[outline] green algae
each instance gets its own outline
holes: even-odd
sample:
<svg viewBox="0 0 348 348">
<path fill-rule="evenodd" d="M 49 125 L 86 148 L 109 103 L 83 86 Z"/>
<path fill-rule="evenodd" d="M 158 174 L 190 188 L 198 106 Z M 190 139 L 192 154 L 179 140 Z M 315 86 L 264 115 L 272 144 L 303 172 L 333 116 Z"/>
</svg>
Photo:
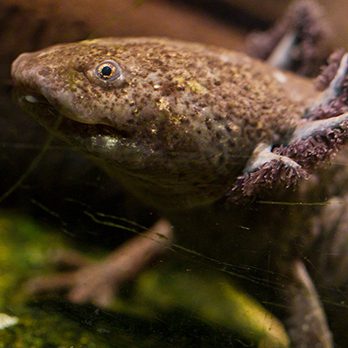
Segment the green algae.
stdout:
<svg viewBox="0 0 348 348">
<path fill-rule="evenodd" d="M 48 266 L 45 266 L 48 252 L 51 247 L 63 247 L 63 242 L 58 234 L 46 233 L 29 219 L 0 216 L 0 311 L 7 314 L 18 318 L 18 324 L 0 331 L 0 348 L 5 347 L 48 347 L 108 347 L 98 337 L 94 337 L 88 330 L 81 329 L 79 324 L 64 316 L 64 313 L 48 311 L 37 303 L 29 301 L 22 287 L 25 280 L 43 271 Z"/>
<path fill-rule="evenodd" d="M 42 296 L 37 298 L 29 297 L 23 290 L 23 285 L 28 278 L 54 271 L 47 261 L 51 250 L 70 247 L 61 234 L 55 233 L 27 218 L 21 217 L 0 215 L 0 312 L 18 318 L 18 323 L 0 330 L 0 348 L 40 347 L 44 348 L 63 347 L 86 348 L 123 347 L 154 347 L 173 348 L 178 346 L 185 347 L 237 347 L 246 344 L 252 347 L 288 347 L 288 339 L 281 324 L 258 303 L 234 287 L 224 278 L 199 276 L 193 272 L 186 272 L 172 266 L 163 266 L 144 273 L 133 286 L 121 296 L 115 299 L 113 306 L 108 310 L 101 310 L 91 305 L 78 306 L 68 303 L 59 295 Z"/>
<path fill-rule="evenodd" d="M 169 276 L 165 277 L 159 272 L 148 272 L 139 279 L 138 286 L 138 294 L 137 299 L 141 298 L 143 302 L 147 302 L 152 304 L 152 306 L 160 307 L 163 312 L 164 307 L 167 311 L 180 308 L 182 312 L 188 312 L 213 327 L 218 328 L 218 327 L 232 330 L 238 335 L 252 342 L 258 342 L 260 346 L 276 348 L 288 347 L 289 343 L 288 338 L 281 323 L 276 319 L 254 300 L 234 286 L 224 278 L 207 274 L 199 277 L 193 273 L 189 272 L 184 273 L 172 272 Z"/>
</svg>

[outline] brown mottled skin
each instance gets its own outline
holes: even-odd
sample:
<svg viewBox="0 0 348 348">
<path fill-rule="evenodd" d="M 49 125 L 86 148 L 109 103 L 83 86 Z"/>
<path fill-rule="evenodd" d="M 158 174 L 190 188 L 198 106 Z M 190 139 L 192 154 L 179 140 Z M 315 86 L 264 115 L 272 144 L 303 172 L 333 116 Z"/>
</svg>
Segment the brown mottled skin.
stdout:
<svg viewBox="0 0 348 348">
<path fill-rule="evenodd" d="M 290 143 L 297 126 L 302 124 L 305 110 L 318 95 L 312 82 L 278 70 L 242 54 L 214 47 L 156 38 L 117 39 L 109 38 L 55 46 L 35 53 L 21 55 L 12 65 L 12 75 L 19 91 L 18 98 L 23 107 L 35 115 L 39 121 L 58 135 L 87 153 L 130 191 L 144 202 L 157 208 L 173 224 L 179 244 L 229 264 L 255 266 L 275 271 L 282 287 L 273 284 L 272 289 L 286 304 L 290 317 L 286 322 L 293 342 L 306 341 L 293 347 L 312 347 L 315 343 L 320 347 L 332 347 L 330 334 L 315 291 L 300 259 L 306 254 L 313 236 L 310 217 L 318 213 L 321 207 L 289 206 L 283 207 L 258 203 L 244 205 L 224 204 L 225 197 L 255 154 L 254 151 L 260 143 L 273 145 Z M 318 190 L 314 195 L 311 181 L 299 191 L 273 190 L 258 198 L 277 200 L 322 199 L 327 190 Z M 95 72 L 99 64 L 110 59 L 118 63 L 122 76 L 106 84 Z M 81 287 L 69 297 L 79 302 L 90 299 L 81 295 L 85 289 Z M 256 295 L 263 297 L 257 282 Z M 310 330 L 303 332 L 305 324 L 310 326 Z M 306 314 L 315 313 L 316 320 Z M 57 116 L 63 117 L 57 126 Z M 254 284 L 246 282 L 246 286 L 252 288 Z M 99 299 L 94 302 L 105 303 Z"/>
<path fill-rule="evenodd" d="M 107 169 L 137 195 L 157 206 L 191 207 L 214 202 L 222 196 L 240 173 L 257 144 L 261 142 L 273 143 L 285 138 L 293 129 L 304 108 L 301 102 L 293 100 L 288 85 L 278 82 L 270 68 L 241 54 L 217 48 L 162 39 L 145 39 L 102 39 L 58 46 L 19 58 L 13 68 L 15 79 L 27 89 L 38 89 L 58 109 L 67 117 L 85 124 L 105 125 L 116 129 L 123 137 L 117 136 L 114 142 L 96 132 L 94 136 L 86 137 L 79 131 L 81 145 L 90 153 L 106 163 Z M 104 87 L 93 74 L 96 65 L 107 59 L 113 59 L 119 64 L 125 77 L 125 82 L 120 86 Z M 72 141 L 76 142 L 74 132 Z"/>
</svg>

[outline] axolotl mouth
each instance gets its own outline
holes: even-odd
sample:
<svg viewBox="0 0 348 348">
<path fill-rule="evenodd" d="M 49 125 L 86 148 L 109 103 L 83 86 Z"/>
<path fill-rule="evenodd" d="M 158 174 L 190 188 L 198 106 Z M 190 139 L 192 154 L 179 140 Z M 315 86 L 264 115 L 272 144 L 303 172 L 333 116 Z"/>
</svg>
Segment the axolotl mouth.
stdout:
<svg viewBox="0 0 348 348">
<path fill-rule="evenodd" d="M 21 87 L 15 87 L 13 94 L 15 99 L 23 109 L 29 113 L 41 124 L 55 133 L 60 134 L 64 134 L 64 138 L 79 138 L 89 139 L 99 137 L 110 137 L 127 140 L 133 136 L 125 130 L 118 130 L 117 128 L 103 124 L 89 124 L 75 121 L 75 117 L 70 118 L 58 106 L 51 102 L 42 94 L 37 93 L 37 91 L 28 89 Z"/>
<path fill-rule="evenodd" d="M 14 92 L 14 97 L 21 107 L 34 116 L 43 126 L 59 133 L 63 132 L 65 137 L 70 136 L 88 138 L 96 136 L 110 136 L 122 139 L 127 139 L 131 137 L 130 131 L 118 129 L 114 126 L 104 121 L 97 123 L 90 119 L 75 114 L 70 104 L 72 100 L 66 97 L 66 91 L 53 87 L 48 82 L 49 78 L 45 75 L 50 73 L 50 68 L 41 69 L 34 64 L 37 53 L 26 53 L 19 56 L 13 63 L 11 72 L 15 87 Z M 56 126 L 56 129 L 51 129 Z"/>
<path fill-rule="evenodd" d="M 30 114 L 43 126 L 56 136 L 61 139 L 68 142 L 74 147 L 80 149 L 98 159 L 103 161 L 112 162 L 112 165 L 127 171 L 129 173 L 135 173 L 142 170 L 147 157 L 152 154 L 152 151 L 146 147 L 146 144 L 142 144 L 128 132 L 120 130 L 110 126 L 101 124 L 85 124 L 66 117 L 62 111 L 56 106 L 48 101 L 44 96 L 39 94 L 35 91 L 21 88 L 16 88 L 14 91 L 15 98 L 22 108 Z"/>
<path fill-rule="evenodd" d="M 106 117 L 94 117 L 89 115 L 90 109 L 81 107 L 80 100 L 75 99 L 79 97 L 75 90 L 71 91 L 65 82 L 69 79 L 64 77 L 64 72 L 58 71 L 56 67 L 48 64 L 43 65 L 41 60 L 46 59 L 50 52 L 54 53 L 54 48 L 47 51 L 42 51 L 34 53 L 25 53 L 21 55 L 14 61 L 11 72 L 14 83 L 14 97 L 23 109 L 30 114 L 42 125 L 58 137 L 87 152 L 100 158 L 104 158 L 115 163 L 119 162 L 120 166 L 127 167 L 130 162 L 136 168 L 141 167 L 147 155 L 151 156 L 153 151 L 128 127 L 119 127 Z M 77 81 L 76 87 L 89 83 L 85 71 L 78 71 L 75 66 L 69 69 Z M 62 77 L 58 80 L 57 76 Z"/>
</svg>

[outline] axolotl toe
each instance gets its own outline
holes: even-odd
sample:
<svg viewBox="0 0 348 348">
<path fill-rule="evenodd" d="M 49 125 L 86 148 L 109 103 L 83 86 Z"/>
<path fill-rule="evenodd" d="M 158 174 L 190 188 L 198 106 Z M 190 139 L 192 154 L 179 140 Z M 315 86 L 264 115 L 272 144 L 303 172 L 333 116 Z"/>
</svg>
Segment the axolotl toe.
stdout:
<svg viewBox="0 0 348 348">
<path fill-rule="evenodd" d="M 243 54 L 219 48 L 159 38 L 107 38 L 54 46 L 34 53 L 21 54 L 13 64 L 12 73 L 19 103 L 44 125 L 58 136 L 86 153 L 134 195 L 147 204 L 157 208 L 173 225 L 180 243 L 223 261 L 244 264 L 263 264 L 268 249 L 272 247 L 272 268 L 287 277 L 284 289 L 288 312 L 284 317 L 293 342 L 306 342 L 303 346 L 332 347 L 330 333 L 318 296 L 301 258 L 311 236 L 308 211 L 301 206 L 295 218 L 288 209 L 279 210 L 256 203 L 266 197 L 300 197 L 296 187 L 306 185 L 306 179 L 337 152 L 347 139 L 346 87 L 347 55 L 337 54 L 331 60 L 330 69 L 324 72 L 321 79 L 325 92 L 317 91 L 313 82 L 279 70 Z M 154 229 L 171 239 L 170 225 L 164 220 Z M 70 297 L 81 302 L 89 299 L 81 288 Z M 139 270 L 141 252 L 134 253 L 134 243 L 123 250 L 133 250 L 130 255 L 139 255 L 134 269 Z M 312 209 L 310 215 L 319 212 Z M 308 314 L 315 313 L 314 319 Z"/>
</svg>

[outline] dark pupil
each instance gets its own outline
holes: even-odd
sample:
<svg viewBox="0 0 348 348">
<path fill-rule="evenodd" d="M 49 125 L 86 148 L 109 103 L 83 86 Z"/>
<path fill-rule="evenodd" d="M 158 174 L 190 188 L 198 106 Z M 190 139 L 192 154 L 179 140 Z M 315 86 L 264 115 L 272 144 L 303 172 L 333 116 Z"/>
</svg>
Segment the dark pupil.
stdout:
<svg viewBox="0 0 348 348">
<path fill-rule="evenodd" d="M 101 71 L 101 74 L 104 76 L 110 76 L 112 72 L 112 69 L 108 66 L 104 66 Z"/>
</svg>

